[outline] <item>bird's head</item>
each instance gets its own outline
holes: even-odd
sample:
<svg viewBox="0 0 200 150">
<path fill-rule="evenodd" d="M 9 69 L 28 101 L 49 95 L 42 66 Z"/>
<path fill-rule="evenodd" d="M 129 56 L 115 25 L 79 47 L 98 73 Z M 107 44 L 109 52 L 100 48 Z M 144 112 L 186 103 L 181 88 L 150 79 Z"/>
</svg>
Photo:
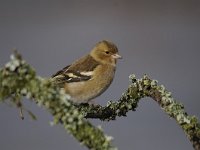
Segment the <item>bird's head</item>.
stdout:
<svg viewBox="0 0 200 150">
<path fill-rule="evenodd" d="M 122 58 L 118 53 L 118 49 L 115 44 L 111 43 L 113 42 L 105 41 L 106 40 L 102 41 L 96 44 L 95 46 L 90 53 L 91 56 L 96 60 L 104 64 L 110 64 L 115 66 L 117 61 L 117 59 L 121 59 Z"/>
</svg>

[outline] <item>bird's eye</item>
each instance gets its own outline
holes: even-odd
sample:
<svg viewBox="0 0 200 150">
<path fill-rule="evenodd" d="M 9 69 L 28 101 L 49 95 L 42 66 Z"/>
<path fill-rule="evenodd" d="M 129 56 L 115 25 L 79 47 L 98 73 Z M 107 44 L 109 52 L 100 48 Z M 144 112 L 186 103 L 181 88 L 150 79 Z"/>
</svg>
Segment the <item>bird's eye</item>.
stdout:
<svg viewBox="0 0 200 150">
<path fill-rule="evenodd" d="M 107 54 L 111 53 L 109 51 L 105 51 L 106 55 Z"/>
</svg>

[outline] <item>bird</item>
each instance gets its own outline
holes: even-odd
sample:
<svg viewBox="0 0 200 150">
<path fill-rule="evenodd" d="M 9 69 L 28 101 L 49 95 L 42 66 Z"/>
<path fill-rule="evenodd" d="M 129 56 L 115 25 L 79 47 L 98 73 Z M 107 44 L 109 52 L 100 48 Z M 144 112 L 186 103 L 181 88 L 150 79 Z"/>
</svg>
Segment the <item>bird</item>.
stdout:
<svg viewBox="0 0 200 150">
<path fill-rule="evenodd" d="M 117 46 L 113 43 L 109 41 L 105 40 L 98 42 L 92 49 L 89 54 L 88 54 L 73 62 L 72 64 L 65 67 L 54 74 L 51 77 L 52 82 L 57 86 L 58 86 L 63 89 L 64 89 L 65 93 L 69 95 L 70 96 L 70 100 L 75 103 L 88 103 L 93 99 L 99 96 L 109 87 L 113 80 L 115 73 L 116 68 L 117 60 L 123 58 L 121 57 L 123 56 L 119 55 Z"/>
</svg>

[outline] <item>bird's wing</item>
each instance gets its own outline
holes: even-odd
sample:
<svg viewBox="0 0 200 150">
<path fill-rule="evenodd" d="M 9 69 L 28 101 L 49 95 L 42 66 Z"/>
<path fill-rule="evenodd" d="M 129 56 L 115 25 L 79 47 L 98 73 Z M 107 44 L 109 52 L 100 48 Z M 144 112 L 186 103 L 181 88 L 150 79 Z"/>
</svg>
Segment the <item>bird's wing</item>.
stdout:
<svg viewBox="0 0 200 150">
<path fill-rule="evenodd" d="M 89 55 L 88 55 L 84 57 L 75 62 L 71 65 L 67 66 L 52 76 L 53 82 L 61 86 L 65 83 L 77 82 L 90 80 L 92 77 L 94 69 L 100 64 Z"/>
<path fill-rule="evenodd" d="M 53 78 L 59 75 L 60 75 L 67 70 L 70 66 L 71 65 L 69 65 L 65 67 L 61 70 L 60 70 L 51 76 Z"/>
</svg>

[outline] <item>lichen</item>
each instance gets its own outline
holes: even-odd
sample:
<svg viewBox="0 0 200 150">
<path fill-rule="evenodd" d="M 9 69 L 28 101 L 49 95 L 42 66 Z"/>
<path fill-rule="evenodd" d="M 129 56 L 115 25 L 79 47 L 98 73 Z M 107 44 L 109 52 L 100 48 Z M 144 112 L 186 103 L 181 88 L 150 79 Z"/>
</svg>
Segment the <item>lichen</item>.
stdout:
<svg viewBox="0 0 200 150">
<path fill-rule="evenodd" d="M 200 148 L 200 125 L 197 118 L 194 116 L 190 116 L 185 112 L 183 104 L 177 101 L 172 97 L 172 93 L 168 91 L 163 85 L 158 85 L 158 81 L 150 79 L 146 74 L 140 79 L 136 79 L 136 76 L 133 74 L 129 76 L 131 83 L 128 88 L 117 101 L 109 101 L 106 106 L 84 104 L 80 105 L 76 105 L 69 101 L 70 97 L 63 90 L 56 86 L 48 79 L 44 79 L 36 74 L 33 68 L 24 61 L 21 56 L 16 52 L 11 56 L 11 60 L 0 70 L 0 102 L 11 101 L 18 107 L 23 108 L 23 105 L 21 99 L 24 96 L 38 104 L 38 106 L 45 107 L 52 115 L 54 119 L 51 125 L 62 124 L 66 130 L 76 138 L 81 144 L 86 146 L 90 149 L 97 150 L 116 150 L 116 148 L 112 146 L 111 142 L 113 138 L 105 134 L 101 128 L 93 126 L 86 118 L 96 118 L 109 121 L 114 120 L 118 117 L 125 116 L 130 111 L 135 111 L 140 100 L 145 97 L 149 97 L 156 101 L 163 110 L 180 125 L 187 136 L 193 145 L 194 149 L 199 150 Z M 34 118 L 37 118 L 31 112 L 27 112 Z"/>
<path fill-rule="evenodd" d="M 17 105 L 22 103 L 21 98 L 24 96 L 34 101 L 40 106 L 44 107 L 53 115 L 54 119 L 53 124 L 63 124 L 64 128 L 71 134 L 80 142 L 86 146 L 91 149 L 98 150 L 109 150 L 114 149 L 111 143 L 111 138 L 108 138 L 109 136 L 104 135 L 104 132 L 98 128 L 94 126 L 89 122 L 85 120 L 83 115 L 69 100 L 70 96 L 66 94 L 62 90 L 51 83 L 48 79 L 44 79 L 36 75 L 34 69 L 27 64 L 16 51 L 11 57 L 11 61 L 6 64 L 4 68 L 0 69 L 0 102 L 9 101 L 11 97 L 13 102 Z M 30 112 L 28 113 L 33 117 L 36 117 Z"/>
</svg>

